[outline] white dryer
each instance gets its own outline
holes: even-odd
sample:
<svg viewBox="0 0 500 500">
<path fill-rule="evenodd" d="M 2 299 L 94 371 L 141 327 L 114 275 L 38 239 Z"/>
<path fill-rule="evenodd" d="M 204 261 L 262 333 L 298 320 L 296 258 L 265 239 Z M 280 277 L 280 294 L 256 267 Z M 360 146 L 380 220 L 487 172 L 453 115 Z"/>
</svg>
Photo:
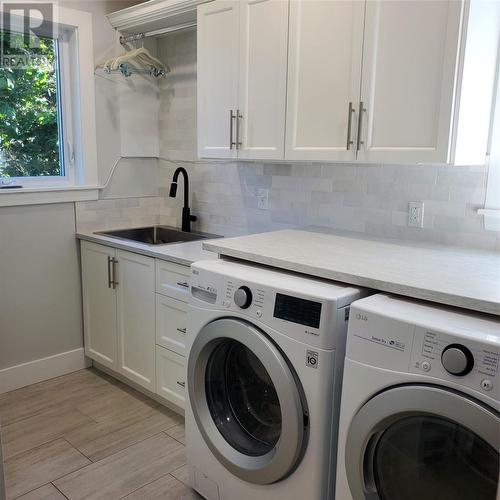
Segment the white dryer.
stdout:
<svg viewBox="0 0 500 500">
<path fill-rule="evenodd" d="M 493 500 L 498 499 L 500 427 L 500 380 L 499 373 L 500 325 L 497 318 L 379 294 L 361 300 L 352 305 L 348 334 L 340 420 L 336 500 Z"/>
<path fill-rule="evenodd" d="M 186 425 L 187 459 L 192 487 L 209 500 L 322 500 L 333 498 L 339 408 L 342 371 L 350 303 L 364 294 L 360 289 L 256 266 L 219 260 L 195 263 L 192 267 L 188 330 Z"/>
</svg>

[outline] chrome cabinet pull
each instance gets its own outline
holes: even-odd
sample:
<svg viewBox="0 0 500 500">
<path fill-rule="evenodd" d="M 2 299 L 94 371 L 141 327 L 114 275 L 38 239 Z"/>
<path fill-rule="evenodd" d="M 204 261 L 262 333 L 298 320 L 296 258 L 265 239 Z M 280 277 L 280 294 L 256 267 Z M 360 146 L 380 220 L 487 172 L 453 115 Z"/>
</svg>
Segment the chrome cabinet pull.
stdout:
<svg viewBox="0 0 500 500">
<path fill-rule="evenodd" d="M 107 258 L 107 262 L 108 280 L 108 288 L 112 288 L 113 282 L 112 278 L 111 277 L 111 268 L 112 258 L 113 257 L 109 256 Z"/>
<path fill-rule="evenodd" d="M 353 107 L 352 102 L 349 102 L 348 111 L 348 118 L 347 135 L 347 139 L 346 150 L 350 150 L 351 145 L 355 144 L 354 143 L 354 142 L 351 138 L 352 118 L 353 113 L 355 113 L 355 109 Z"/>
<path fill-rule="evenodd" d="M 357 142 L 356 151 L 360 151 L 360 145 L 364 144 L 364 143 L 361 139 L 362 125 L 363 113 L 366 112 L 363 101 L 360 101 L 359 106 L 358 126 L 357 135 Z"/>
<path fill-rule="evenodd" d="M 112 283 L 113 289 L 117 289 L 116 288 L 119 284 L 119 283 L 116 279 L 117 273 L 117 269 L 118 259 L 113 257 L 111 260 L 112 264 L 112 274 L 113 278 L 112 279 Z"/>
<path fill-rule="evenodd" d="M 233 110 L 230 110 L 230 148 L 228 149 L 232 150 L 234 146 L 237 146 L 236 142 L 234 142 L 233 131 L 233 122 L 236 118 L 236 116 L 233 112 Z"/>
<path fill-rule="evenodd" d="M 240 140 L 240 121 L 243 117 L 241 114 L 239 108 L 236 113 L 236 149 L 240 149 L 242 143 Z"/>
<path fill-rule="evenodd" d="M 185 388 L 185 382 L 181 381 L 177 381 L 177 384 L 183 388 Z"/>
<path fill-rule="evenodd" d="M 177 285 L 184 288 L 189 288 L 189 283 L 187 282 L 177 282 Z"/>
<path fill-rule="evenodd" d="M 186 328 L 177 328 L 177 331 L 181 333 L 186 334 Z"/>
</svg>

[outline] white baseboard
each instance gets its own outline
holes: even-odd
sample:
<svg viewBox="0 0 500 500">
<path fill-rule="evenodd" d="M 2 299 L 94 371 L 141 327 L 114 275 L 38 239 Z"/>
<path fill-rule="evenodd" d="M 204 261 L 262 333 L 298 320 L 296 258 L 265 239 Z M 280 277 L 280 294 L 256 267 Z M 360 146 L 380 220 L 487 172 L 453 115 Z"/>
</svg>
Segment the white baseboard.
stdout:
<svg viewBox="0 0 500 500">
<path fill-rule="evenodd" d="M 90 364 L 89 360 L 85 357 L 83 347 L 73 350 L 61 353 L 48 357 L 32 361 L 0 370 L 0 394 L 56 377 L 88 367 Z"/>
</svg>

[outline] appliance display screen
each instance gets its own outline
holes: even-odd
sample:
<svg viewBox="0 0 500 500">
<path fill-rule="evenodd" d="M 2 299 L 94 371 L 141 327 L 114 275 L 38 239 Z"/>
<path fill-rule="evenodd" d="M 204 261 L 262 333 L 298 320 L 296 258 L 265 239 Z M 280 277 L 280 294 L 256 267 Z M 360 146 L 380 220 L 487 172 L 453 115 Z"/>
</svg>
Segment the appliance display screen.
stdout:
<svg viewBox="0 0 500 500">
<path fill-rule="evenodd" d="M 276 296 L 274 311 L 274 317 L 295 323 L 315 328 L 319 328 L 321 315 L 322 303 L 317 302 L 277 293 Z"/>
</svg>

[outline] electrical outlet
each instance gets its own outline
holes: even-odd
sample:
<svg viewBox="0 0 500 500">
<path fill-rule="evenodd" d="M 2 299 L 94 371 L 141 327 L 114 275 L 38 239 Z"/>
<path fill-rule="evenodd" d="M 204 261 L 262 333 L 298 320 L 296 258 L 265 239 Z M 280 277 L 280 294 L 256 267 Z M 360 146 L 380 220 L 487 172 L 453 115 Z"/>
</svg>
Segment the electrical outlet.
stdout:
<svg viewBox="0 0 500 500">
<path fill-rule="evenodd" d="M 409 202 L 408 207 L 408 227 L 416 227 L 423 228 L 424 210 L 424 202 Z"/>
<path fill-rule="evenodd" d="M 269 208 L 269 191 L 270 190 L 261 188 L 257 190 L 257 208 L 261 210 L 268 210 Z"/>
</svg>

